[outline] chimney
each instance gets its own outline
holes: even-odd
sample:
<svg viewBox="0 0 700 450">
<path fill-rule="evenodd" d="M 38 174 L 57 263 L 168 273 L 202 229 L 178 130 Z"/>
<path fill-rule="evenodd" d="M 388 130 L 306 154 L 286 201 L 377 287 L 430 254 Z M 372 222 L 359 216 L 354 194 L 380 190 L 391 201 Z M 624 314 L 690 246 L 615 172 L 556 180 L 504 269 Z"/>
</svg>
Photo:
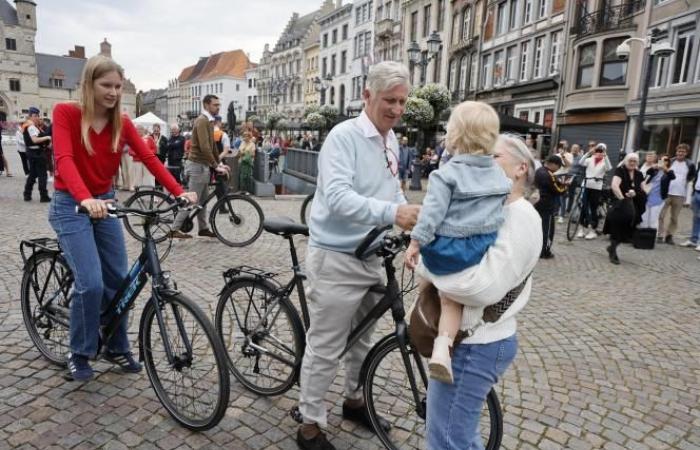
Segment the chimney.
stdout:
<svg viewBox="0 0 700 450">
<path fill-rule="evenodd" d="M 106 38 L 104 38 L 104 41 L 100 43 L 100 55 L 105 56 L 111 58 L 112 56 L 111 49 L 112 45 L 108 42 Z"/>
<path fill-rule="evenodd" d="M 69 50 L 69 52 L 68 56 L 70 57 L 82 59 L 86 59 L 85 52 L 85 47 L 83 46 L 79 46 L 75 45 L 73 50 Z"/>
</svg>

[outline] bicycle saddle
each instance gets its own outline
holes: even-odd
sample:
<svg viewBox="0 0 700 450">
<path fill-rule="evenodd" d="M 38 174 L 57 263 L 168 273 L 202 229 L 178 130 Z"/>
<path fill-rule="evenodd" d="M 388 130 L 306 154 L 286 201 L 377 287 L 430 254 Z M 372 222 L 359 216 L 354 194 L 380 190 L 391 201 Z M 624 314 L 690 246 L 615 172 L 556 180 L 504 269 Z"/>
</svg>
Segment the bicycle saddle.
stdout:
<svg viewBox="0 0 700 450">
<path fill-rule="evenodd" d="M 309 236 L 308 226 L 297 223 L 292 219 L 287 217 L 276 217 L 263 220 L 263 227 L 265 231 L 278 235 L 284 236 L 299 235 Z"/>
</svg>

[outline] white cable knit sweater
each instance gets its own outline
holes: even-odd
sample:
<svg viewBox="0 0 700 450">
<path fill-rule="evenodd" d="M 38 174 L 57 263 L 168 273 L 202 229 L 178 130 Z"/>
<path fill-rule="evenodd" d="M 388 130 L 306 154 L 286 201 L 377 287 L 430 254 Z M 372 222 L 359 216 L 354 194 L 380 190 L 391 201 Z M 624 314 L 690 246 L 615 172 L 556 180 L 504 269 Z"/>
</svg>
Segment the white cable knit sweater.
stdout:
<svg viewBox="0 0 700 450">
<path fill-rule="evenodd" d="M 440 291 L 456 301 L 464 305 L 461 329 L 471 329 L 482 320 L 484 307 L 499 301 L 512 289 L 521 283 L 533 270 L 538 261 L 542 245 L 541 219 L 532 205 L 526 199 L 520 199 L 504 206 L 505 221 L 494 244 L 490 247 L 480 264 L 456 273 L 442 276 L 433 275 L 421 264 L 418 269 L 420 275 L 432 282 Z M 515 316 L 529 301 L 532 285 L 532 279 L 530 279 L 516 300 L 501 317 L 497 322 L 485 324 L 477 328 L 473 336 L 464 340 L 463 343 L 478 344 L 494 342 L 515 334 L 517 327 Z"/>
</svg>

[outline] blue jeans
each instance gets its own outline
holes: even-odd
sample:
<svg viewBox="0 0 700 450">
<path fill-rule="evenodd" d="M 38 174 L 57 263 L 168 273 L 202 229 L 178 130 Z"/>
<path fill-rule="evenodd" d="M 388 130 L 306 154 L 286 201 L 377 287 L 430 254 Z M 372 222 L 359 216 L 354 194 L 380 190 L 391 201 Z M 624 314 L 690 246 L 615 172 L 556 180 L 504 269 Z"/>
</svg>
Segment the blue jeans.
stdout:
<svg viewBox="0 0 700 450">
<path fill-rule="evenodd" d="M 428 385 L 426 437 L 428 450 L 480 450 L 485 448 L 481 439 L 479 425 L 483 405 L 488 393 L 512 362 L 517 352 L 517 339 L 515 334 L 502 340 L 486 344 L 461 344 L 455 349 L 452 361 L 454 384 L 446 384 L 431 378 Z"/>
<path fill-rule="evenodd" d="M 98 340 L 102 309 L 106 307 L 120 286 L 127 274 L 128 262 L 122 227 L 119 219 L 109 218 L 92 222 L 88 216 L 76 213 L 77 203 L 69 193 L 56 191 L 52 199 L 49 210 L 49 221 L 56 233 L 67 262 L 74 275 L 75 280 L 72 292 L 70 307 L 70 347 L 71 353 L 93 358 L 98 352 Z M 127 334 L 128 322 L 126 316 L 108 343 L 108 351 L 115 353 L 124 353 L 130 350 Z M 102 199 L 114 199 L 114 192 L 95 197 Z M 106 324 L 110 317 L 102 317 L 102 324 Z"/>
<path fill-rule="evenodd" d="M 696 191 L 692 198 L 692 209 L 693 213 L 692 228 L 692 233 L 690 239 L 694 244 L 700 244 L 700 192 Z"/>
</svg>

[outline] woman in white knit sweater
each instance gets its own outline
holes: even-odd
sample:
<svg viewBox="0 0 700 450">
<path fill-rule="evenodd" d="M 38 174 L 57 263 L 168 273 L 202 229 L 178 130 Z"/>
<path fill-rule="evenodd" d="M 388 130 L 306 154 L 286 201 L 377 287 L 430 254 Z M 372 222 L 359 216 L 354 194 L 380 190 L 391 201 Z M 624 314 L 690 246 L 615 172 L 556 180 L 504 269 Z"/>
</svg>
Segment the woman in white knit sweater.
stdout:
<svg viewBox="0 0 700 450">
<path fill-rule="evenodd" d="M 507 135 L 499 135 L 494 154 L 498 163 L 513 182 L 512 190 L 504 208 L 505 222 L 498 232 L 497 240 L 489 249 L 479 265 L 453 274 L 430 277 L 436 288 L 464 306 L 461 330 L 472 330 L 473 334 L 454 349 L 452 364 L 455 384 L 447 384 L 433 379 L 429 381 L 426 435 L 427 447 L 432 450 L 461 449 L 484 449 L 479 430 L 479 422 L 484 402 L 488 393 L 512 362 L 517 351 L 516 324 L 515 316 L 530 299 L 532 281 L 530 275 L 538 261 L 542 244 L 541 219 L 525 196 L 534 178 L 534 160 L 521 138 Z M 499 301 L 510 291 L 528 278 L 518 298 L 495 323 L 484 323 L 482 319 L 484 308 Z M 421 273 L 422 265 L 417 270 Z"/>
</svg>

